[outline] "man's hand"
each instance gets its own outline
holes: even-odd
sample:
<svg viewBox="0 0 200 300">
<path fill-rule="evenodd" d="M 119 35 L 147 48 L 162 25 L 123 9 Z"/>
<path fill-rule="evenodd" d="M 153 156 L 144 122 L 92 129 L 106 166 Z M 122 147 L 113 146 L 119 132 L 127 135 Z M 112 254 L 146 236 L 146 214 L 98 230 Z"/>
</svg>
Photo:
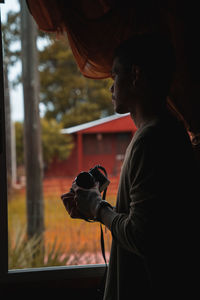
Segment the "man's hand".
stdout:
<svg viewBox="0 0 200 300">
<path fill-rule="evenodd" d="M 76 204 L 76 206 L 78 210 L 85 218 L 90 219 L 95 219 L 96 217 L 96 215 L 99 204 L 102 200 L 101 195 L 99 190 L 99 186 L 97 183 L 93 188 L 87 189 L 80 188 L 74 181 L 72 188 L 75 193 L 75 197 L 74 197 Z"/>
<path fill-rule="evenodd" d="M 85 219 L 95 220 L 98 217 L 99 209 L 100 208 L 102 203 L 100 202 L 104 202 L 101 198 L 101 196 L 98 185 L 90 189 L 85 189 L 81 188 L 74 182 L 72 186 L 72 188 L 69 193 L 66 193 L 61 196 L 61 198 L 67 211 L 72 218 Z M 113 209 L 109 209 L 108 207 L 104 207 L 103 210 L 103 214 L 101 214 L 101 222 L 105 225 L 110 229 L 111 229 L 112 222 L 114 218 L 115 218 L 117 214 Z"/>
<path fill-rule="evenodd" d="M 79 211 L 78 211 L 77 207 L 77 203 L 75 199 L 75 193 L 71 188 L 71 191 L 62 195 L 61 194 L 61 198 L 65 207 L 71 218 L 80 218 L 80 219 L 82 218 Z"/>
</svg>

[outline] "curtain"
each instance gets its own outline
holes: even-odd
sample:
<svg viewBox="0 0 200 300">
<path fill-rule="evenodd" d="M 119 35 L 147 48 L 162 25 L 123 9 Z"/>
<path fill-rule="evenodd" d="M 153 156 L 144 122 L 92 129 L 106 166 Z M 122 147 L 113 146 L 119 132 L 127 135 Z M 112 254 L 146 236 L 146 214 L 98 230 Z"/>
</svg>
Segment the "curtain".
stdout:
<svg viewBox="0 0 200 300">
<path fill-rule="evenodd" d="M 196 138 L 200 130 L 200 61 L 199 57 L 200 51 L 200 44 L 198 40 L 199 28 L 198 3 L 195 5 L 185 1 L 173 0 L 132 0 L 134 1 L 117 0 L 27 0 L 28 7 L 36 22 L 40 30 L 49 32 L 66 33 L 75 59 L 83 75 L 90 78 L 100 79 L 109 77 L 112 64 L 114 49 L 123 41 L 135 33 L 150 32 L 160 32 L 166 35 L 171 41 L 175 49 L 176 61 L 177 66 L 170 94 L 169 101 L 179 115 L 185 122 L 188 129 Z"/>
</svg>

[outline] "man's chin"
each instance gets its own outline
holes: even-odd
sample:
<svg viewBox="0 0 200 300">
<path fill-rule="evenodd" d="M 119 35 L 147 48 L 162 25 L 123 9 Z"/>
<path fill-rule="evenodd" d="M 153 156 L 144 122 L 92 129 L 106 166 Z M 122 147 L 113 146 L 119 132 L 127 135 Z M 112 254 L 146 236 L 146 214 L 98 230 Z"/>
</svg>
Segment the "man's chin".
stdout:
<svg viewBox="0 0 200 300">
<path fill-rule="evenodd" d="M 115 112 L 119 114 L 124 114 L 129 112 L 129 110 L 121 105 L 119 105 L 115 107 L 114 105 L 114 108 Z"/>
</svg>

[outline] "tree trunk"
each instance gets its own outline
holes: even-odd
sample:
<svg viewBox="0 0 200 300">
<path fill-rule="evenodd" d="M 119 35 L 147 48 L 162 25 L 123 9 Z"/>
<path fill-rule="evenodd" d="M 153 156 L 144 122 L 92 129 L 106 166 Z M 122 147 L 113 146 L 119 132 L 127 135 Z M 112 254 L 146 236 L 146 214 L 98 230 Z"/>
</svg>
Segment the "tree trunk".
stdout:
<svg viewBox="0 0 200 300">
<path fill-rule="evenodd" d="M 11 116 L 10 99 L 9 94 L 8 75 L 8 69 L 6 61 L 4 64 L 4 93 L 5 109 L 5 113 L 6 137 L 6 157 L 7 175 L 7 185 L 8 191 L 9 191 L 11 187 L 12 175 L 12 171 L 11 152 Z"/>
<path fill-rule="evenodd" d="M 6 155 L 7 171 L 7 182 L 8 192 L 12 186 L 16 183 L 16 153 L 15 132 L 15 128 L 13 122 L 12 123 L 11 112 L 10 93 L 8 75 L 8 65 L 6 61 L 7 57 L 4 60 L 4 91 L 5 107 L 5 111 L 6 131 L 6 149 L 7 157 Z"/>
<path fill-rule="evenodd" d="M 25 159 L 26 181 L 26 194 L 27 216 L 27 232 L 29 238 L 36 234 L 41 235 L 44 229 L 44 219 L 43 196 L 42 182 L 43 176 L 43 167 L 41 141 L 41 131 L 39 113 L 39 85 L 38 62 L 38 55 L 36 43 L 37 29 L 32 17 L 28 11 L 25 0 L 21 0 L 21 30 L 22 52 L 22 76 L 23 82 L 24 104 L 24 139 Z"/>
</svg>

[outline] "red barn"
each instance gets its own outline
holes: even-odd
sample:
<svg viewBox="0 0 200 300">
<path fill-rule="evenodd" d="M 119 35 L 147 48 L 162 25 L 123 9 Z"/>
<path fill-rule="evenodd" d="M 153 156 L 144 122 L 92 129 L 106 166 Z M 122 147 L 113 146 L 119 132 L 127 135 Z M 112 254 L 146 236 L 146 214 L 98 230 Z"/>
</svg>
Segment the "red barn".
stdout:
<svg viewBox="0 0 200 300">
<path fill-rule="evenodd" d="M 63 161 L 54 160 L 46 172 L 45 176 L 76 176 L 81 171 L 87 171 L 97 164 L 99 164 L 105 167 L 109 175 L 117 175 L 119 174 L 124 157 L 125 151 L 133 136 L 136 130 L 136 128 L 129 114 L 119 115 L 115 114 L 101 119 L 61 130 L 63 134 L 72 134 L 74 139 L 74 148 L 70 156 L 67 160 Z"/>
</svg>

